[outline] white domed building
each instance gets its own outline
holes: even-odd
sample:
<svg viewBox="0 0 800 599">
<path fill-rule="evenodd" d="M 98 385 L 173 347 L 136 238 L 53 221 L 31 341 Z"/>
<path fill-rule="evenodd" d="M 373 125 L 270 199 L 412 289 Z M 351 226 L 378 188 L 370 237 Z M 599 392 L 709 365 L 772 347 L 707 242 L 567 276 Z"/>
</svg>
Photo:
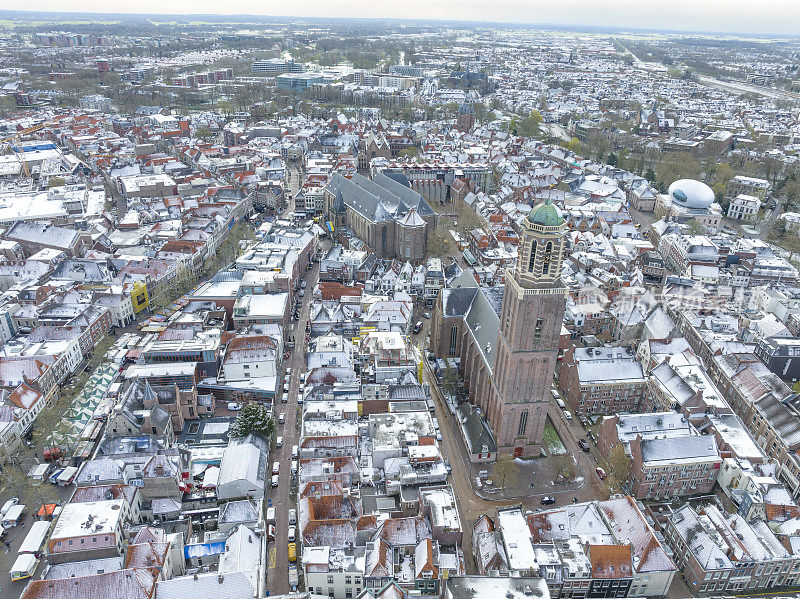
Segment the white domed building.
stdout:
<svg viewBox="0 0 800 599">
<path fill-rule="evenodd" d="M 666 220 L 672 220 L 683 223 L 687 223 L 693 220 L 704 226 L 709 232 L 714 233 L 718 231 L 722 217 L 721 207 L 715 201 L 715 195 L 712 189 L 703 182 L 692 179 L 681 179 L 674 182 L 669 186 L 667 194 L 659 194 L 655 208 L 656 215 Z"/>
</svg>

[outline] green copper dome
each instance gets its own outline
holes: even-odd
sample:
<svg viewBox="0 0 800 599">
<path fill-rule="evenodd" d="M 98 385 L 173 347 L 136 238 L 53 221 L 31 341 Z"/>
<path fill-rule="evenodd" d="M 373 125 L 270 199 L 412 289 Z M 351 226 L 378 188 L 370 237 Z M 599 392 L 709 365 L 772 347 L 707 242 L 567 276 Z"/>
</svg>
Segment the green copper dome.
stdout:
<svg viewBox="0 0 800 599">
<path fill-rule="evenodd" d="M 553 204 L 551 200 L 548 199 L 533 207 L 527 218 L 531 223 L 546 227 L 556 227 L 561 225 L 565 221 L 559 208 Z"/>
</svg>

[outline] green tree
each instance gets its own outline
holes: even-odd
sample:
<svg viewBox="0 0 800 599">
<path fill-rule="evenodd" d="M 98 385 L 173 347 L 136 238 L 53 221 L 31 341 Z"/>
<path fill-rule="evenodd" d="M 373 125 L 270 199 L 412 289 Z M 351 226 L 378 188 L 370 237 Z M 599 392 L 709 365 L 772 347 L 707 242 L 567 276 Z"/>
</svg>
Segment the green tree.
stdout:
<svg viewBox="0 0 800 599">
<path fill-rule="evenodd" d="M 708 173 L 710 181 L 710 185 L 715 194 L 715 197 L 718 202 L 722 203 L 725 197 L 728 183 L 736 174 L 730 164 L 726 163 L 717 163 L 709 166 Z"/>
<path fill-rule="evenodd" d="M 656 174 L 653 168 L 652 167 L 648 167 L 644 175 L 647 180 L 653 184 L 656 180 Z"/>
<path fill-rule="evenodd" d="M 618 160 L 618 156 L 614 153 L 612 152 L 608 154 L 606 161 L 610 166 L 617 166 Z"/>
<path fill-rule="evenodd" d="M 236 420 L 229 430 L 229 436 L 233 438 L 242 438 L 252 433 L 268 438 L 274 433 L 275 427 L 274 421 L 270 416 L 267 406 L 263 404 L 255 402 L 250 402 L 240 411 Z"/>
<path fill-rule="evenodd" d="M 417 157 L 421 153 L 420 148 L 415 146 L 411 146 L 399 151 L 398 154 L 401 157 L 407 160 Z"/>
<path fill-rule="evenodd" d="M 537 137 L 540 133 L 540 126 L 543 120 L 542 116 L 538 110 L 532 110 L 528 115 L 515 122 L 516 134 L 525 137 Z"/>
<path fill-rule="evenodd" d="M 581 144 L 580 140 L 576 137 L 572 137 L 567 145 L 567 149 L 571 152 L 576 154 L 580 154 L 581 150 Z"/>
</svg>

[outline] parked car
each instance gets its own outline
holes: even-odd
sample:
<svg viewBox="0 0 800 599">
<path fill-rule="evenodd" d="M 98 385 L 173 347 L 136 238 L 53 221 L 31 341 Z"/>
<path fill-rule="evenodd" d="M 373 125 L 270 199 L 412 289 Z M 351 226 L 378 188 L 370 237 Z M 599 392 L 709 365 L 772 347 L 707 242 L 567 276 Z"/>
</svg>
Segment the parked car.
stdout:
<svg viewBox="0 0 800 599">
<path fill-rule="evenodd" d="M 603 468 L 599 467 L 596 467 L 596 472 L 600 479 L 603 480 L 606 478 L 606 474 Z"/>
<path fill-rule="evenodd" d="M 419 321 L 414 324 L 413 330 L 413 334 L 419 334 L 422 329 L 423 325 L 422 321 Z"/>
<path fill-rule="evenodd" d="M 446 469 L 448 473 L 452 473 L 452 469 L 451 464 L 448 460 L 445 460 L 444 463 Z"/>
<path fill-rule="evenodd" d="M 543 505 L 551 505 L 556 503 L 556 499 L 551 496 L 545 496 L 541 498 L 540 503 Z"/>
<path fill-rule="evenodd" d="M 430 319 L 432 315 L 431 314 L 431 313 L 426 311 L 421 313 L 422 317 L 426 319 Z"/>
<path fill-rule="evenodd" d="M 282 425 L 286 422 L 285 421 L 286 417 L 284 412 L 281 412 L 279 415 L 278 419 L 278 423 Z"/>
<path fill-rule="evenodd" d="M 590 447 L 588 443 L 585 439 L 579 439 L 578 442 L 579 445 L 584 452 L 588 452 L 590 451 Z"/>
<path fill-rule="evenodd" d="M 288 529 L 288 533 L 287 537 L 289 542 L 293 542 L 295 541 L 296 533 L 296 526 L 289 526 Z"/>
<path fill-rule="evenodd" d="M 279 476 L 277 475 L 273 475 L 271 479 L 271 486 L 274 488 L 279 486 Z"/>
<path fill-rule="evenodd" d="M 289 510 L 289 515 L 288 513 L 289 519 L 289 524 L 292 525 L 296 524 L 296 513 L 297 515 L 296 509 L 293 508 Z"/>
<path fill-rule="evenodd" d="M 242 409 L 242 405 L 238 402 L 228 402 L 227 405 L 227 409 L 230 411 L 238 411 Z"/>
</svg>

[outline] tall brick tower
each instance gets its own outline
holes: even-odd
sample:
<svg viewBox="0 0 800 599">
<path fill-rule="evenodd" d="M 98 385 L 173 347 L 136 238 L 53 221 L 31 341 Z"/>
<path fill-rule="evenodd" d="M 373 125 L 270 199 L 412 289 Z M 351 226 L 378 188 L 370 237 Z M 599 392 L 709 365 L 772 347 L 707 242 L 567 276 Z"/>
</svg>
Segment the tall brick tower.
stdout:
<svg viewBox="0 0 800 599">
<path fill-rule="evenodd" d="M 558 352 L 560 334 L 566 303 L 566 291 L 560 276 L 565 249 L 566 224 L 559 209 L 548 200 L 535 206 L 523 223 L 518 259 L 515 268 L 506 270 L 506 282 L 498 338 L 497 352 L 489 405 L 488 418 L 496 435 L 499 452 L 517 457 L 539 455 Z"/>
<path fill-rule="evenodd" d="M 475 111 L 473 105 L 469 102 L 465 102 L 460 105 L 457 116 L 456 128 L 462 132 L 469 132 L 474 127 L 475 121 Z"/>
</svg>

